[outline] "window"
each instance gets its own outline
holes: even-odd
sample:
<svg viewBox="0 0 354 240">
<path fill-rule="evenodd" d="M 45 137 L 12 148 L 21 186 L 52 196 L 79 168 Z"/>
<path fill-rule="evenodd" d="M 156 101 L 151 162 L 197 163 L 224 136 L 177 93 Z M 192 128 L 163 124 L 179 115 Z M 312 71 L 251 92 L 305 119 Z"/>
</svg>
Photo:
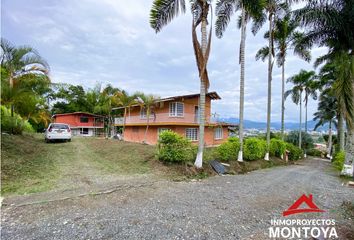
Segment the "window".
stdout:
<svg viewBox="0 0 354 240">
<path fill-rule="evenodd" d="M 169 131 L 172 129 L 166 128 L 158 128 L 158 139 L 160 135 L 160 134 L 165 131 Z"/>
<path fill-rule="evenodd" d="M 196 128 L 186 128 L 186 138 L 192 141 L 197 141 L 198 139 L 198 129 Z"/>
<path fill-rule="evenodd" d="M 142 119 L 146 119 L 147 113 L 147 112 L 146 108 L 141 108 L 140 113 L 140 118 Z M 153 113 L 150 109 L 150 114 L 149 118 L 152 119 L 150 118 L 154 118 L 154 111 Z"/>
<path fill-rule="evenodd" d="M 171 102 L 169 106 L 170 106 L 169 111 L 169 116 L 172 117 L 183 117 L 184 115 L 184 104 L 181 102 Z"/>
<path fill-rule="evenodd" d="M 89 130 L 87 129 L 89 128 L 81 128 L 80 130 L 80 134 L 85 135 L 87 135 Z"/>
<path fill-rule="evenodd" d="M 88 117 L 80 117 L 80 122 L 83 123 L 88 123 L 89 121 Z"/>
<path fill-rule="evenodd" d="M 214 134 L 214 139 L 223 139 L 223 128 L 221 127 L 217 127 L 216 129 L 215 127 Z"/>
</svg>

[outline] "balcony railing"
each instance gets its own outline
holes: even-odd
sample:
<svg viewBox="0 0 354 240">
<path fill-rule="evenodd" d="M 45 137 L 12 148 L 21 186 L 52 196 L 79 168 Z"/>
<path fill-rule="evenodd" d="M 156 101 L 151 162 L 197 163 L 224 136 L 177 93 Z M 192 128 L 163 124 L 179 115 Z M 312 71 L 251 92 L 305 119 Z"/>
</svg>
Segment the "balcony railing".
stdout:
<svg viewBox="0 0 354 240">
<path fill-rule="evenodd" d="M 186 113 L 182 116 L 178 117 L 174 116 L 170 116 L 169 113 L 158 113 L 156 114 L 152 114 L 151 113 L 149 122 L 152 123 L 199 123 L 199 118 L 194 114 L 186 114 Z M 140 116 L 135 116 L 137 115 L 129 116 L 129 114 L 126 118 L 126 124 L 135 124 L 142 123 L 142 124 L 147 122 L 147 118 L 143 118 Z M 124 117 L 114 118 L 114 123 L 118 125 L 123 124 L 124 122 Z M 217 123 L 216 119 L 212 118 L 208 115 L 205 120 L 206 120 L 206 123 Z"/>
</svg>

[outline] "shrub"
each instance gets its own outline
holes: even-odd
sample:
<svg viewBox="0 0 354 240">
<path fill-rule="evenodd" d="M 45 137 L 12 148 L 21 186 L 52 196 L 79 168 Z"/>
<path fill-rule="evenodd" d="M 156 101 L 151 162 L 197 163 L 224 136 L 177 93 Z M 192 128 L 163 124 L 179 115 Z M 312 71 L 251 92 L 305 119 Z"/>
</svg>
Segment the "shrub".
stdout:
<svg viewBox="0 0 354 240">
<path fill-rule="evenodd" d="M 245 139 L 244 146 L 244 156 L 245 160 L 257 160 L 262 158 L 263 157 L 264 157 L 266 150 L 266 141 L 261 139 L 253 138 L 247 138 L 249 139 Z"/>
<path fill-rule="evenodd" d="M 240 143 L 238 138 L 234 137 L 229 137 L 231 138 L 228 138 L 227 142 L 222 143 L 217 149 L 217 153 L 220 159 L 220 160 L 227 161 L 236 160 L 237 158 L 240 147 Z"/>
<path fill-rule="evenodd" d="M 290 143 L 288 143 L 286 144 L 286 148 L 289 152 L 288 157 L 288 159 L 294 161 L 298 160 L 303 157 L 303 151 L 301 149 Z"/>
<path fill-rule="evenodd" d="M 278 157 L 282 157 L 280 156 L 285 153 L 286 147 L 286 142 L 283 141 L 278 139 L 273 138 L 270 142 L 270 147 L 269 152 L 270 150 L 270 155 Z"/>
<path fill-rule="evenodd" d="M 164 131 L 159 135 L 158 148 L 158 159 L 164 162 L 169 162 L 178 163 L 185 162 L 189 160 L 192 160 L 195 154 L 195 147 L 192 146 L 191 142 L 174 132 L 167 130 L 169 131 Z"/>
<path fill-rule="evenodd" d="M 344 163 L 345 159 L 345 152 L 343 151 L 341 151 L 337 153 L 334 158 L 333 165 L 337 170 L 341 171 L 343 168 Z"/>
<path fill-rule="evenodd" d="M 314 148 L 309 150 L 308 149 L 307 153 L 309 156 L 322 157 L 324 154 L 322 151 Z"/>
<path fill-rule="evenodd" d="M 22 134 L 23 130 L 25 132 L 34 132 L 34 130 L 32 126 L 28 121 L 21 118 L 21 116 L 16 113 L 15 112 L 13 117 L 11 117 L 11 111 L 7 108 L 5 106 L 1 106 L 1 131 L 4 132 L 9 132 L 13 131 L 14 134 Z"/>
<path fill-rule="evenodd" d="M 306 133 L 307 132 L 302 132 L 301 135 L 302 143 L 302 147 L 306 149 L 310 149 L 313 148 L 313 140 L 310 134 Z M 290 143 L 296 146 L 300 145 L 299 144 L 299 131 L 291 131 L 287 136 L 285 140 L 286 140 L 286 142 Z"/>
</svg>

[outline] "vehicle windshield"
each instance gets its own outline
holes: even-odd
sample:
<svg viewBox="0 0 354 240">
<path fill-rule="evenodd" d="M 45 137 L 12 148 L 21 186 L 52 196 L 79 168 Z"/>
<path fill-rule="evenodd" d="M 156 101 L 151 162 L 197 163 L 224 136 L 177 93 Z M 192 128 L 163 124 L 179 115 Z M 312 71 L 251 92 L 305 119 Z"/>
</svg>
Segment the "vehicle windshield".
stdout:
<svg viewBox="0 0 354 240">
<path fill-rule="evenodd" d="M 69 126 L 64 124 L 52 124 L 50 127 L 54 129 L 69 129 Z"/>
</svg>

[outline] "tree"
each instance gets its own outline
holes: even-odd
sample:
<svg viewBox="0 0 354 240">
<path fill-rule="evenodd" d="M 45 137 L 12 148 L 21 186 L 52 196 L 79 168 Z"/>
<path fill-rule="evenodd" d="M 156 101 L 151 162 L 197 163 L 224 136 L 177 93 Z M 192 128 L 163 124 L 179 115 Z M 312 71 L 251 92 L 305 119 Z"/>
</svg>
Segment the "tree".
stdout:
<svg viewBox="0 0 354 240">
<path fill-rule="evenodd" d="M 305 90 L 310 86 L 312 81 L 313 81 L 315 75 L 315 71 L 309 71 L 301 70 L 299 73 L 291 77 L 286 81 L 294 84 L 293 88 L 285 92 L 284 97 L 285 95 L 285 100 L 290 94 L 292 98 L 292 100 L 297 106 L 299 103 L 300 109 L 299 113 L 300 111 L 299 126 L 299 148 L 302 148 L 301 140 L 302 124 L 302 94 L 304 90 L 305 92 L 305 100 L 307 99 L 309 94 L 311 94 L 311 90 Z"/>
<path fill-rule="evenodd" d="M 203 159 L 204 141 L 205 119 L 205 103 L 206 93 L 209 87 L 209 80 L 207 70 L 207 64 L 210 52 L 212 30 L 210 26 L 209 36 L 207 36 L 207 21 L 210 5 L 210 0 L 190 0 L 193 19 L 192 24 L 192 36 L 194 52 L 199 73 L 200 81 L 199 115 L 199 134 L 198 151 L 195 163 L 196 168 L 202 168 Z M 178 16 L 180 12 L 185 13 L 185 0 L 154 0 L 150 13 L 150 25 L 157 33 L 174 18 Z M 199 42 L 196 30 L 198 26 L 200 26 L 201 34 L 201 43 Z"/>
<path fill-rule="evenodd" d="M 266 4 L 264 10 L 264 12 L 261 17 L 257 18 L 252 28 L 252 32 L 256 34 L 266 21 L 268 18 L 269 26 L 269 30 L 268 28 L 269 33 L 268 46 L 269 51 L 268 58 L 268 91 L 267 96 L 268 94 L 267 103 L 267 132 L 266 136 L 267 146 L 267 150 L 264 159 L 268 161 L 269 159 L 270 134 L 271 116 L 271 101 L 272 85 L 271 87 L 272 81 L 272 75 L 274 51 L 274 25 L 273 27 L 274 20 L 288 11 L 288 7 L 287 4 L 282 2 L 278 0 L 266 0 Z"/>
<path fill-rule="evenodd" d="M 137 104 L 137 97 L 134 93 L 134 95 L 129 95 L 127 92 L 123 91 L 121 93 L 120 99 L 121 103 L 124 108 L 123 119 L 124 117 L 123 124 L 123 131 L 122 129 L 123 137 L 124 138 L 125 127 L 126 123 L 127 113 L 129 112 L 130 114 L 130 109 L 132 105 Z"/>
<path fill-rule="evenodd" d="M 329 124 L 329 135 L 327 149 L 327 153 L 330 158 L 332 158 L 332 126 L 333 124 L 337 125 L 335 119 L 337 114 L 336 109 L 338 109 L 337 105 L 337 101 L 336 98 L 331 90 L 332 89 L 327 89 L 321 93 L 319 100 L 318 107 L 318 111 L 313 115 L 315 116 L 313 120 L 318 121 L 318 122 L 315 126 L 314 130 L 315 130 L 319 127 L 322 126 L 327 123 Z"/>
<path fill-rule="evenodd" d="M 145 116 L 147 120 L 146 125 L 145 133 L 144 135 L 144 139 L 143 143 L 147 143 L 147 134 L 149 127 L 150 117 L 156 103 L 159 98 L 160 97 L 155 96 L 150 94 L 151 95 L 141 95 L 141 96 L 137 98 L 137 102 L 138 102 L 141 108 L 141 111 L 143 111 L 143 116 Z"/>
<path fill-rule="evenodd" d="M 4 38 L 1 38 L 1 51 L 2 49 L 1 58 L 1 67 L 6 69 L 10 92 L 13 89 L 15 81 L 20 78 L 25 79 L 33 79 L 44 76 L 49 82 L 48 72 L 49 74 L 49 66 L 47 62 L 42 58 L 36 50 L 31 47 L 27 46 L 22 46 L 16 47 Z M 15 106 L 12 102 L 11 107 L 11 117 L 13 117 L 15 109 L 14 110 Z"/>
<path fill-rule="evenodd" d="M 303 42 L 304 34 L 296 30 L 299 25 L 295 20 L 291 19 L 291 15 L 287 14 L 282 18 L 276 19 L 274 25 L 274 32 L 273 32 L 275 48 L 275 54 L 277 65 L 282 68 L 282 88 L 281 93 L 282 97 L 281 110 L 281 136 L 284 141 L 284 123 L 285 101 L 285 67 L 286 57 L 289 50 L 293 50 L 293 54 L 298 56 L 306 61 L 310 61 L 311 57 L 310 52 L 306 45 Z M 257 60 L 261 58 L 264 61 L 269 55 L 269 47 L 265 46 L 258 51 L 256 55 Z M 268 30 L 265 34 L 265 39 L 269 39 L 270 35 Z"/>
<path fill-rule="evenodd" d="M 241 29 L 240 53 L 239 55 L 240 73 L 240 94 L 239 117 L 239 129 L 240 149 L 238 155 L 238 161 L 243 161 L 243 127 L 244 105 L 244 97 L 245 75 L 245 54 L 246 26 L 251 16 L 258 17 L 263 7 L 263 0 L 218 0 L 216 4 L 216 11 L 217 19 L 215 24 L 216 26 L 216 33 L 217 37 L 221 38 L 229 23 L 232 15 L 233 14 L 241 9 L 241 19 L 237 27 Z"/>
<path fill-rule="evenodd" d="M 328 48 L 328 53 L 318 59 L 317 64 L 328 61 L 335 61 L 335 67 L 338 71 L 341 80 L 337 87 L 336 96 L 343 95 L 340 101 L 341 111 L 345 119 L 348 130 L 347 142 L 345 148 L 345 160 L 346 164 L 352 164 L 354 169 L 354 80 L 354 53 L 353 49 L 354 43 L 354 13 L 353 8 L 354 4 L 354 0 L 336 0 L 326 1 L 314 0 L 309 2 L 302 8 L 295 11 L 295 17 L 306 29 L 306 36 L 304 42 L 310 46 L 314 45 L 325 46 Z"/>
</svg>

